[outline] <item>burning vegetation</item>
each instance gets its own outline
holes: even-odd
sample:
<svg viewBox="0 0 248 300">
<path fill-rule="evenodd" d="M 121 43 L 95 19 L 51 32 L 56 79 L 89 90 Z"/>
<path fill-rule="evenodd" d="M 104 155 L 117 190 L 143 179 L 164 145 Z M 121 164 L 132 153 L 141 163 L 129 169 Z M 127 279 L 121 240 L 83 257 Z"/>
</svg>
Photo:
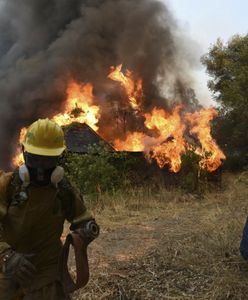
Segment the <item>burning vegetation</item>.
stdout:
<svg viewBox="0 0 248 300">
<path fill-rule="evenodd" d="M 117 124 L 113 122 L 114 118 L 109 119 L 110 127 L 114 127 L 119 126 L 120 132 L 119 136 L 116 136 L 116 131 L 105 133 L 105 128 L 101 124 L 102 113 L 105 108 L 101 106 L 94 93 L 94 86 L 90 83 L 80 84 L 74 81 L 69 82 L 67 90 L 67 99 L 64 108 L 64 112 L 55 115 L 51 118 L 61 126 L 69 125 L 74 122 L 85 123 L 107 140 L 113 144 L 114 148 L 118 151 L 143 151 L 148 160 L 155 160 L 160 168 L 168 167 L 171 171 L 176 173 L 180 171 L 182 162 L 181 157 L 187 150 L 192 149 L 201 157 L 200 167 L 206 169 L 210 172 L 215 171 L 221 164 L 225 156 L 211 136 L 211 126 L 210 122 L 217 116 L 217 111 L 213 108 L 201 109 L 195 112 L 188 112 L 186 106 L 182 104 L 175 104 L 171 110 L 155 106 L 147 110 L 144 106 L 145 96 L 142 85 L 142 79 L 135 80 L 133 74 L 130 70 L 123 71 L 122 65 L 118 65 L 116 68 L 112 67 L 108 76 L 108 80 L 117 82 L 117 88 L 122 101 L 125 100 L 125 113 L 129 113 L 129 118 L 122 120 L 121 126 L 118 114 L 116 117 Z M 13 160 L 14 165 L 19 165 L 22 161 L 22 154 L 18 153 Z M 126 122 L 133 122 L 137 130 L 126 130 L 127 126 Z M 26 128 L 22 128 L 19 141 L 21 144 L 25 135 Z M 112 112 L 115 110 L 120 111 L 120 107 L 114 107 Z M 189 140 L 195 141 L 193 145 Z"/>
</svg>

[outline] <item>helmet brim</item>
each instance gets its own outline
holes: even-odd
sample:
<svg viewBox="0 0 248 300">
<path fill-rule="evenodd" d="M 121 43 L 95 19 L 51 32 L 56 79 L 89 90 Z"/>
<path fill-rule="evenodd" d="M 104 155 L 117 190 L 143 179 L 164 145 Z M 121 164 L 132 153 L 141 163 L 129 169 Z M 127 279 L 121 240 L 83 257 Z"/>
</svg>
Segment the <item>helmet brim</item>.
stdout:
<svg viewBox="0 0 248 300">
<path fill-rule="evenodd" d="M 24 149 L 26 151 L 29 153 L 38 155 L 49 156 L 59 156 L 63 153 L 66 148 L 65 146 L 60 148 L 53 149 L 49 148 L 43 148 L 34 146 L 29 144 L 23 143 Z"/>
</svg>

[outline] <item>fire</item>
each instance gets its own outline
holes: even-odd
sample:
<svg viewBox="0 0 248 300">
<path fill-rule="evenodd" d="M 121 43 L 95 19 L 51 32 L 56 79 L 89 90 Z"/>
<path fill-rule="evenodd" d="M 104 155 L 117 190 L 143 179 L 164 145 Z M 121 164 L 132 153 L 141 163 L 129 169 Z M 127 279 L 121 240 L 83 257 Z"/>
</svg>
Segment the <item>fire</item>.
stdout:
<svg viewBox="0 0 248 300">
<path fill-rule="evenodd" d="M 172 172 L 179 172 L 181 168 L 181 156 L 188 149 L 194 149 L 185 142 L 184 134 L 187 122 L 190 127 L 190 134 L 197 136 L 201 145 L 195 150 L 197 154 L 201 156 L 200 167 L 205 168 L 210 172 L 215 171 L 221 164 L 225 157 L 223 153 L 212 138 L 211 133 L 210 122 L 217 116 L 217 112 L 214 108 L 204 109 L 198 112 L 192 114 L 186 113 L 184 117 L 179 114 L 183 109 L 182 105 L 177 105 L 170 113 L 161 108 L 153 108 L 151 112 L 142 114 L 141 109 L 142 102 L 140 101 L 142 93 L 142 81 L 138 81 L 136 86 L 131 72 L 127 71 L 126 77 L 122 71 L 122 64 L 112 70 L 108 77 L 113 80 L 120 82 L 125 89 L 129 99 L 129 102 L 134 110 L 137 110 L 139 114 L 145 118 L 144 127 L 155 132 L 150 135 L 137 132 L 127 132 L 125 140 L 115 139 L 114 144 L 117 150 L 138 151 L 145 151 L 149 160 L 154 159 L 161 169 L 167 165 Z"/>
<path fill-rule="evenodd" d="M 201 168 L 207 168 L 208 171 L 213 172 L 221 165 L 222 161 L 226 158 L 224 154 L 220 149 L 214 140 L 211 135 L 211 130 L 210 123 L 217 115 L 217 111 L 212 107 L 207 109 L 203 109 L 197 112 L 191 113 L 186 114 L 186 119 L 192 127 L 190 133 L 197 136 L 201 145 L 201 149 L 199 146 L 196 150 L 196 153 L 203 157 L 200 162 Z"/>
<path fill-rule="evenodd" d="M 145 134 L 140 132 L 128 133 L 126 139 L 122 141 L 118 139 L 114 141 L 114 145 L 117 150 L 136 151 L 145 151 L 146 155 L 149 160 L 155 159 L 161 169 L 168 165 L 171 171 L 178 172 L 181 167 L 181 156 L 184 151 L 185 153 L 185 143 L 183 135 L 185 128 L 181 120 L 180 113 L 182 106 L 177 105 L 174 109 L 171 114 L 162 109 L 154 108 L 151 113 L 144 114 L 146 128 L 155 131 L 155 136 Z"/>
<path fill-rule="evenodd" d="M 150 149 L 148 156 L 156 160 L 160 168 L 164 168 L 167 164 L 172 172 L 179 172 L 181 167 L 181 156 L 185 151 L 185 145 L 184 134 L 185 126 L 182 122 L 180 115 L 180 112 L 183 106 L 177 105 L 173 110 L 171 114 L 162 109 L 154 108 L 151 114 L 145 114 L 146 121 L 145 122 L 146 127 L 150 129 L 154 129 L 158 131 L 159 135 L 156 141 L 156 145 L 152 146 Z"/>
<path fill-rule="evenodd" d="M 196 145 L 191 146 L 186 141 L 185 132 L 189 133 L 197 138 L 200 146 L 197 146 L 195 152 L 202 157 L 200 164 L 200 168 L 205 168 L 211 172 L 215 171 L 221 164 L 225 157 L 224 153 L 221 151 L 211 135 L 211 128 L 210 123 L 217 115 L 217 111 L 213 108 L 203 109 L 193 113 L 185 113 L 183 105 L 176 105 L 170 112 L 161 107 L 153 107 L 144 113 L 143 100 L 145 99 L 143 92 L 142 79 L 135 80 L 134 74 L 128 70 L 123 74 L 122 64 L 112 68 L 107 78 L 114 81 L 119 82 L 121 87 L 125 90 L 128 110 L 134 115 L 133 120 L 139 120 L 139 129 L 122 133 L 123 138 L 113 136 L 113 143 L 116 150 L 121 151 L 140 151 L 145 152 L 146 156 L 150 161 L 155 160 L 160 168 L 168 167 L 173 172 L 179 172 L 182 164 L 181 157 L 188 149 L 194 149 Z M 71 124 L 73 122 L 85 123 L 96 131 L 101 130 L 104 134 L 104 128 L 99 128 L 99 121 L 101 117 L 101 109 L 93 92 L 93 87 L 91 83 L 80 84 L 72 80 L 68 85 L 67 92 L 67 99 L 64 107 L 64 111 L 52 117 L 52 120 L 62 126 Z M 13 165 L 18 166 L 23 162 L 21 151 L 19 151 L 13 160 Z M 20 135 L 19 143 L 22 144 L 27 129 L 23 128 Z"/>
<path fill-rule="evenodd" d="M 68 87 L 67 92 L 68 97 L 65 106 L 65 112 L 54 116 L 52 119 L 54 121 L 61 126 L 71 124 L 72 122 L 85 123 L 89 126 L 96 131 L 99 130 L 97 124 L 99 120 L 100 116 L 100 110 L 99 106 L 93 104 L 94 102 L 93 90 L 93 86 L 89 83 L 84 85 L 77 84 L 76 82 L 71 82 Z"/>
<path fill-rule="evenodd" d="M 123 141 L 119 139 L 116 139 L 114 142 L 114 147 L 119 151 L 123 151 L 123 150 L 127 151 L 131 151 L 135 152 L 140 151 L 144 151 L 145 149 L 144 142 L 145 136 L 143 133 L 139 132 L 133 132 L 135 133 L 130 133 L 128 134 L 126 139 Z"/>
<path fill-rule="evenodd" d="M 99 120 L 100 116 L 100 106 L 94 105 L 93 86 L 90 84 L 81 85 L 75 82 L 70 82 L 67 89 L 67 99 L 65 105 L 64 113 L 61 113 L 54 116 L 51 119 L 59 125 L 63 126 L 71 124 L 72 122 L 85 123 L 89 126 L 96 131 L 99 130 L 97 124 Z M 13 166 L 20 166 L 23 162 L 23 156 L 21 151 L 18 151 L 12 161 Z M 23 142 L 27 131 L 27 128 L 22 128 L 19 138 L 19 142 L 20 146 Z"/>
<path fill-rule="evenodd" d="M 27 127 L 26 129 L 25 127 L 21 129 L 19 140 L 19 144 L 22 145 L 22 142 L 23 144 L 27 131 Z"/>
<path fill-rule="evenodd" d="M 142 93 L 143 93 L 142 88 L 142 81 L 143 80 L 139 79 L 136 84 L 135 82 L 132 77 L 133 77 L 132 72 L 128 70 L 126 72 L 126 76 L 122 71 L 122 63 L 115 68 L 113 66 L 111 72 L 108 76 L 109 79 L 119 82 L 126 92 L 131 106 L 134 110 L 138 111 L 141 109 L 141 105 Z"/>
<path fill-rule="evenodd" d="M 24 162 L 21 146 L 24 141 L 27 131 L 27 128 L 23 127 L 25 128 L 22 128 L 20 133 L 19 140 L 19 150 L 18 148 L 17 152 L 12 161 L 12 164 L 15 166 L 19 166 L 23 164 Z"/>
</svg>

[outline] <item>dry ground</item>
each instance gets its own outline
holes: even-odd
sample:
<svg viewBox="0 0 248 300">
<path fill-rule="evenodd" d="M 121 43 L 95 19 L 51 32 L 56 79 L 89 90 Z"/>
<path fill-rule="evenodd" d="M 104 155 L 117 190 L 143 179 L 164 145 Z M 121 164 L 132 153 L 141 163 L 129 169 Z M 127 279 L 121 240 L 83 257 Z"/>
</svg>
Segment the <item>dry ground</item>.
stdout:
<svg viewBox="0 0 248 300">
<path fill-rule="evenodd" d="M 239 244 L 243 227 L 248 211 L 248 175 L 231 175 L 225 174 L 222 189 L 208 192 L 203 196 L 186 195 L 181 191 L 160 189 L 153 190 L 146 188 L 112 196 L 106 195 L 101 197 L 93 203 L 88 203 L 93 209 L 98 222 L 101 226 L 101 236 L 89 247 L 91 278 L 87 287 L 74 294 L 74 299 L 198 299 L 248 299 L 248 263 L 241 259 L 239 253 Z"/>
</svg>

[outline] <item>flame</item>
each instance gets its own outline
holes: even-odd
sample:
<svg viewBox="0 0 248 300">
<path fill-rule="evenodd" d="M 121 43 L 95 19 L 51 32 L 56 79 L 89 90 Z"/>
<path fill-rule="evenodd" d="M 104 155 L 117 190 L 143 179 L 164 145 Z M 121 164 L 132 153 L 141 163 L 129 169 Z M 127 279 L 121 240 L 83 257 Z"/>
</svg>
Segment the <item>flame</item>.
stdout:
<svg viewBox="0 0 248 300">
<path fill-rule="evenodd" d="M 139 151 L 143 151 L 145 150 L 144 141 L 145 137 L 144 133 L 139 132 L 135 132 L 133 133 L 129 133 L 127 134 L 127 138 L 123 141 L 119 139 L 116 139 L 114 142 L 114 146 L 116 150 L 121 151 L 131 151 L 135 152 Z"/>
<path fill-rule="evenodd" d="M 216 110 L 212 107 L 201 110 L 197 112 L 191 113 L 186 114 L 185 119 L 189 122 L 192 127 L 190 130 L 190 133 L 197 136 L 201 145 L 201 147 L 196 148 L 196 153 L 202 157 L 199 165 L 203 168 L 207 168 L 208 171 L 211 172 L 215 171 L 221 165 L 223 160 L 226 158 L 224 154 L 220 149 L 214 140 L 211 135 L 211 128 L 210 123 L 218 114 Z"/>
<path fill-rule="evenodd" d="M 114 146 L 117 150 L 136 151 L 145 151 L 146 155 L 149 160 L 155 159 L 157 162 L 160 168 L 164 168 L 167 164 L 172 172 L 178 172 L 181 167 L 181 156 L 184 151 L 185 153 L 185 143 L 183 135 L 185 128 L 181 120 L 180 113 L 182 106 L 177 105 L 174 109 L 171 114 L 162 109 L 154 108 L 151 113 L 144 114 L 145 120 L 145 125 L 148 129 L 156 131 L 156 137 L 138 132 L 128 132 L 125 140 L 118 139 L 114 141 Z"/>
<path fill-rule="evenodd" d="M 15 166 L 19 166 L 23 164 L 24 162 L 23 154 L 22 151 L 21 146 L 23 143 L 27 132 L 27 128 L 25 127 L 21 129 L 19 137 L 19 146 L 16 154 L 12 160 L 12 164 Z"/>
<path fill-rule="evenodd" d="M 225 157 L 224 153 L 221 151 L 211 135 L 211 128 L 210 123 L 217 115 L 217 111 L 213 108 L 203 109 L 193 113 L 183 113 L 183 105 L 177 105 L 169 112 L 162 108 L 153 107 L 144 114 L 142 106 L 144 97 L 143 92 L 142 79 L 134 80 L 134 76 L 132 72 L 128 70 L 124 74 L 122 70 L 122 63 L 116 67 L 112 67 L 108 78 L 119 83 L 126 93 L 126 98 L 129 108 L 135 111 L 135 118 L 142 120 L 144 125 L 142 129 L 127 132 L 123 138 L 113 137 L 115 149 L 119 151 L 143 151 L 149 160 L 155 160 L 160 168 L 168 167 L 173 172 L 179 172 L 182 164 L 181 158 L 183 153 L 188 149 L 194 149 L 195 147 L 188 144 L 185 138 L 185 131 L 188 127 L 190 135 L 196 136 L 200 145 L 194 151 L 201 156 L 200 167 L 205 168 L 211 172 L 215 171 L 221 164 Z M 73 122 L 86 123 L 95 131 L 101 130 L 104 134 L 104 128 L 99 128 L 99 122 L 101 115 L 101 107 L 95 104 L 97 101 L 93 93 L 93 87 L 91 83 L 81 84 L 74 81 L 68 83 L 67 94 L 67 98 L 63 112 L 53 116 L 51 119 L 61 126 L 70 124 Z M 13 160 L 13 164 L 17 166 L 23 163 L 22 153 L 19 150 Z M 19 143 L 22 144 L 27 128 L 22 128 L 20 135 Z"/>
<path fill-rule="evenodd" d="M 71 82 L 68 87 L 67 92 L 68 96 L 65 105 L 65 112 L 54 116 L 52 119 L 55 122 L 59 125 L 62 126 L 71 124 L 72 122 L 85 123 L 89 126 L 96 131 L 99 130 L 97 124 L 99 120 L 100 116 L 100 110 L 99 106 L 93 104 L 94 102 L 93 90 L 93 86 L 89 83 L 82 85 L 78 84 L 75 82 Z"/>
<path fill-rule="evenodd" d="M 21 129 L 19 140 L 19 144 L 22 145 L 24 141 L 27 131 L 27 128 L 25 127 Z"/>
<path fill-rule="evenodd" d="M 136 84 L 132 77 L 134 77 L 133 76 L 132 72 L 128 70 L 126 71 L 126 75 L 123 74 L 122 69 L 122 63 L 115 68 L 113 66 L 111 72 L 108 76 L 109 79 L 119 82 L 126 92 L 131 106 L 134 110 L 139 111 L 141 108 L 141 104 L 140 100 L 142 99 L 143 90 L 142 89 L 142 81 L 143 80 L 139 79 Z"/>
<path fill-rule="evenodd" d="M 200 167 L 205 168 L 211 172 L 215 171 L 221 164 L 225 157 L 224 153 L 221 151 L 211 136 L 211 131 L 210 122 L 217 116 L 217 112 L 214 108 L 204 109 L 192 114 L 188 113 L 183 117 L 180 116 L 183 106 L 177 105 L 170 113 L 161 108 L 153 108 L 152 111 L 144 114 L 141 113 L 141 99 L 143 94 L 142 89 L 142 81 L 140 80 L 135 84 L 132 73 L 133 72 L 127 71 L 125 76 L 122 71 L 122 64 L 112 70 L 108 77 L 113 80 L 118 81 L 125 88 L 131 107 L 139 112 L 145 119 L 145 127 L 150 130 L 155 131 L 155 136 L 136 132 L 127 132 L 125 140 L 115 139 L 114 144 L 117 150 L 138 151 L 145 151 L 149 160 L 155 159 L 160 168 L 167 166 L 174 172 L 179 172 L 181 168 L 181 156 L 188 149 L 193 149 L 193 146 L 187 144 L 184 137 L 184 133 L 186 128 L 186 123 L 190 124 L 190 134 L 197 136 L 202 147 L 196 147 L 196 153 L 201 156 Z"/>
<path fill-rule="evenodd" d="M 68 125 L 74 122 L 85 123 L 89 126 L 96 131 L 99 130 L 97 124 L 99 120 L 100 116 L 100 106 L 94 105 L 93 86 L 89 83 L 82 85 L 72 81 L 69 84 L 67 90 L 67 99 L 65 104 L 64 113 L 60 113 L 50 118 L 59 125 L 62 126 Z M 22 153 L 19 149 L 14 157 L 12 161 L 13 166 L 19 166 L 24 162 Z M 19 142 L 20 146 L 23 142 L 27 131 L 27 128 L 22 128 L 19 138 Z"/>
<path fill-rule="evenodd" d="M 185 145 L 184 134 L 185 126 L 182 122 L 180 115 L 180 112 L 183 106 L 179 105 L 173 109 L 171 114 L 162 109 L 154 108 L 151 114 L 145 114 L 146 119 L 145 124 L 148 129 L 154 129 L 158 131 L 159 135 L 156 141 L 156 145 L 152 146 L 147 156 L 156 160 L 160 168 L 164 168 L 167 164 L 172 172 L 179 172 L 181 167 L 181 156 L 185 151 Z"/>
</svg>

